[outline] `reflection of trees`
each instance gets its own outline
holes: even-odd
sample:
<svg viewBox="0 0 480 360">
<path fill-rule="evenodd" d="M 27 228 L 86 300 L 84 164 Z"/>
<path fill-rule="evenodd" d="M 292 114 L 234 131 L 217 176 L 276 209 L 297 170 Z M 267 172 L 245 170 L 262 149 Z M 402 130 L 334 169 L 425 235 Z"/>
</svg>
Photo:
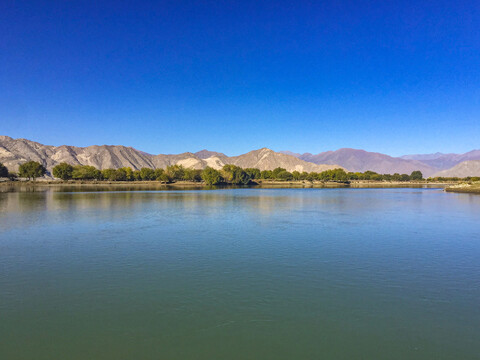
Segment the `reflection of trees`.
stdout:
<svg viewBox="0 0 480 360">
<path fill-rule="evenodd" d="M 25 226 L 38 224 L 43 221 L 70 221 L 75 222 L 80 220 L 94 223 L 119 219 L 129 220 L 139 216 L 150 217 L 156 221 L 167 223 L 192 219 L 200 217 L 214 221 L 223 219 L 227 222 L 233 219 L 242 219 L 242 221 L 274 221 L 280 217 L 300 220 L 304 218 L 314 222 L 331 221 L 333 216 L 351 215 L 360 218 L 373 213 L 396 212 L 401 208 L 407 209 L 411 207 L 421 208 L 423 199 L 430 191 L 410 190 L 418 193 L 413 198 L 404 193 L 409 190 L 337 189 L 225 189 L 210 191 L 203 190 L 185 191 L 100 191 L 66 192 L 51 187 L 38 191 L 0 192 L 0 227 Z M 459 200 L 467 202 L 472 197 L 467 195 Z"/>
</svg>

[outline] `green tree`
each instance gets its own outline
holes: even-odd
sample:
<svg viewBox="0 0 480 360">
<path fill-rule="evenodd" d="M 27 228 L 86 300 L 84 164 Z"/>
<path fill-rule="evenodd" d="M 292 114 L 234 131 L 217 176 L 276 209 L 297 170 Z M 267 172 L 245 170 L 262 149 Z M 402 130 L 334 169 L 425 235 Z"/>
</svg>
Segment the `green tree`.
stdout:
<svg viewBox="0 0 480 360">
<path fill-rule="evenodd" d="M 228 164 L 223 167 L 221 172 L 222 176 L 226 182 L 233 184 L 240 185 L 245 185 L 249 183 L 250 183 L 251 179 L 249 175 L 241 168 L 237 166 L 229 164 Z"/>
<path fill-rule="evenodd" d="M 19 166 L 19 177 L 28 178 L 29 180 L 32 179 L 35 181 L 36 178 L 45 175 L 46 171 L 46 168 L 41 164 L 37 162 L 33 161 L 29 161 Z"/>
<path fill-rule="evenodd" d="M 276 176 L 276 179 L 285 181 L 289 181 L 293 180 L 293 174 L 285 170 L 282 171 L 278 172 Z"/>
<path fill-rule="evenodd" d="M 184 174 L 183 179 L 186 181 L 191 181 L 198 182 L 202 180 L 201 174 L 201 170 L 193 169 L 192 169 L 189 168 L 184 170 Z"/>
<path fill-rule="evenodd" d="M 302 180 L 301 179 L 301 173 L 295 170 L 295 171 L 292 172 L 293 179 L 296 181 Z"/>
<path fill-rule="evenodd" d="M 249 175 L 250 179 L 259 179 L 261 177 L 261 173 L 259 169 L 255 168 L 247 168 L 246 167 L 245 172 Z"/>
<path fill-rule="evenodd" d="M 418 171 L 413 171 L 410 176 L 410 180 L 418 181 L 419 180 L 423 180 L 423 176 L 422 172 L 417 170 Z"/>
<path fill-rule="evenodd" d="M 122 167 L 124 168 L 120 168 L 116 171 L 120 172 L 121 176 L 123 179 L 123 181 L 133 181 L 134 179 L 134 172 L 131 167 Z"/>
<path fill-rule="evenodd" d="M 201 177 L 206 184 L 209 185 L 215 185 L 221 183 L 222 181 L 221 173 L 217 170 L 210 167 L 206 167 L 201 173 Z"/>
<path fill-rule="evenodd" d="M 158 181 L 164 181 L 160 179 L 164 173 L 164 169 L 160 168 L 154 170 L 154 179 Z"/>
<path fill-rule="evenodd" d="M 169 176 L 166 172 L 162 172 L 157 178 L 157 180 L 164 183 L 168 183 L 171 182 L 171 178 Z"/>
<path fill-rule="evenodd" d="M 315 172 L 311 172 L 307 175 L 306 180 L 312 182 L 319 179 L 319 174 Z"/>
<path fill-rule="evenodd" d="M 63 180 L 68 180 L 72 179 L 72 175 L 74 168 L 73 166 L 67 163 L 63 162 L 54 167 L 52 172 L 54 177 L 59 178 Z"/>
<path fill-rule="evenodd" d="M 101 170 L 102 178 L 105 180 L 111 181 L 115 181 L 119 180 L 119 174 L 117 174 L 117 170 L 116 169 L 108 168 L 109 169 L 105 169 Z"/>
<path fill-rule="evenodd" d="M 279 167 L 275 168 L 272 172 L 272 178 L 274 179 L 278 179 L 278 174 L 284 171 L 286 171 L 286 169 Z"/>
<path fill-rule="evenodd" d="M 348 180 L 348 176 L 346 172 L 342 169 L 339 168 L 331 170 L 332 175 L 331 178 L 332 180 L 340 182 L 344 182 Z"/>
<path fill-rule="evenodd" d="M 4 177 L 8 177 L 9 173 L 7 167 L 5 166 L 1 163 L 0 164 L 0 178 Z"/>
<path fill-rule="evenodd" d="M 140 176 L 141 180 L 153 180 L 156 178 L 155 173 L 155 172 L 153 169 L 144 167 L 140 171 Z"/>
<path fill-rule="evenodd" d="M 140 170 L 137 170 L 133 171 L 133 176 L 135 181 L 141 181 L 142 179 L 141 175 Z"/>
<path fill-rule="evenodd" d="M 180 180 L 184 180 L 185 169 L 184 168 L 182 165 L 172 165 L 167 167 L 165 171 L 171 180 L 176 181 Z"/>
<path fill-rule="evenodd" d="M 93 166 L 83 165 L 79 165 L 74 167 L 72 174 L 72 178 L 74 179 L 81 180 L 94 180 L 92 179 L 98 180 L 102 179 L 102 172 L 101 172 Z"/>
<path fill-rule="evenodd" d="M 265 171 L 261 171 L 260 178 L 263 179 L 272 179 L 272 171 L 270 170 L 263 170 Z"/>
</svg>

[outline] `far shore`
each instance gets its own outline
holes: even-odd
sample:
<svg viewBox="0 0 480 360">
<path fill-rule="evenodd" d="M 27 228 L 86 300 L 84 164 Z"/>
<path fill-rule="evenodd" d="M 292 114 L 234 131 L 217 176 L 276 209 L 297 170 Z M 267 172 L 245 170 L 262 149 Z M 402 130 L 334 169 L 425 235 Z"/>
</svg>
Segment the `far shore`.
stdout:
<svg viewBox="0 0 480 360">
<path fill-rule="evenodd" d="M 146 188 L 150 187 L 170 189 L 173 188 L 195 188 L 199 189 L 206 188 L 219 188 L 240 187 L 235 185 L 223 184 L 214 186 L 208 185 L 203 182 L 183 181 L 168 183 L 157 181 L 101 181 L 71 180 L 65 181 L 41 178 L 34 181 L 19 180 L 11 181 L 0 181 L 0 187 L 4 188 L 33 187 L 110 187 L 131 187 Z M 458 189 L 460 182 L 437 182 L 417 181 L 392 182 L 386 181 L 360 180 L 344 183 L 339 182 L 303 181 L 286 181 L 264 180 L 256 180 L 255 182 L 245 187 L 257 187 L 264 188 L 268 187 L 277 188 L 358 188 L 378 187 L 380 188 L 399 187 L 407 187 L 436 186 L 448 189 L 447 191 L 455 191 L 449 189 Z M 476 192 L 474 191 L 458 191 L 461 192 Z"/>
</svg>

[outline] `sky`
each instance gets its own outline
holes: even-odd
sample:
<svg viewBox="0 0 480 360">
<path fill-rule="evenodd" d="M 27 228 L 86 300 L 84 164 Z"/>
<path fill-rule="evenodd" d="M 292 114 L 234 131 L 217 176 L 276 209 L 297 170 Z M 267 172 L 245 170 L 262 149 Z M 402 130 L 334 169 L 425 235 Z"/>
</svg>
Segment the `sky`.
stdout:
<svg viewBox="0 0 480 360">
<path fill-rule="evenodd" d="M 379 152 L 395 156 L 417 153 L 450 152 L 460 153 L 480 148 L 480 1 L 247 1 L 38 1 L 2 0 L 0 4 L 0 135 L 31 139 L 44 144 L 85 146 L 107 144 L 132 146 L 148 153 L 177 153 L 207 149 L 236 155 L 260 148 L 316 153 L 347 147 Z"/>
</svg>

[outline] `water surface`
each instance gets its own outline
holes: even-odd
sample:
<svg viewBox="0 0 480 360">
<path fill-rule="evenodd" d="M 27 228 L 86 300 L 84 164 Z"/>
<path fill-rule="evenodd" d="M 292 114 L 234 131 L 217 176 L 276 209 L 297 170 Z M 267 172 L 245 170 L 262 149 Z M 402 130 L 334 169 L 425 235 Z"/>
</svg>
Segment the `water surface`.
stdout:
<svg viewBox="0 0 480 360">
<path fill-rule="evenodd" d="M 480 352 L 480 196 L 446 193 L 438 189 L 243 189 L 179 191 L 48 191 L 0 193 L 0 359 L 375 359 L 477 359 Z"/>
</svg>

